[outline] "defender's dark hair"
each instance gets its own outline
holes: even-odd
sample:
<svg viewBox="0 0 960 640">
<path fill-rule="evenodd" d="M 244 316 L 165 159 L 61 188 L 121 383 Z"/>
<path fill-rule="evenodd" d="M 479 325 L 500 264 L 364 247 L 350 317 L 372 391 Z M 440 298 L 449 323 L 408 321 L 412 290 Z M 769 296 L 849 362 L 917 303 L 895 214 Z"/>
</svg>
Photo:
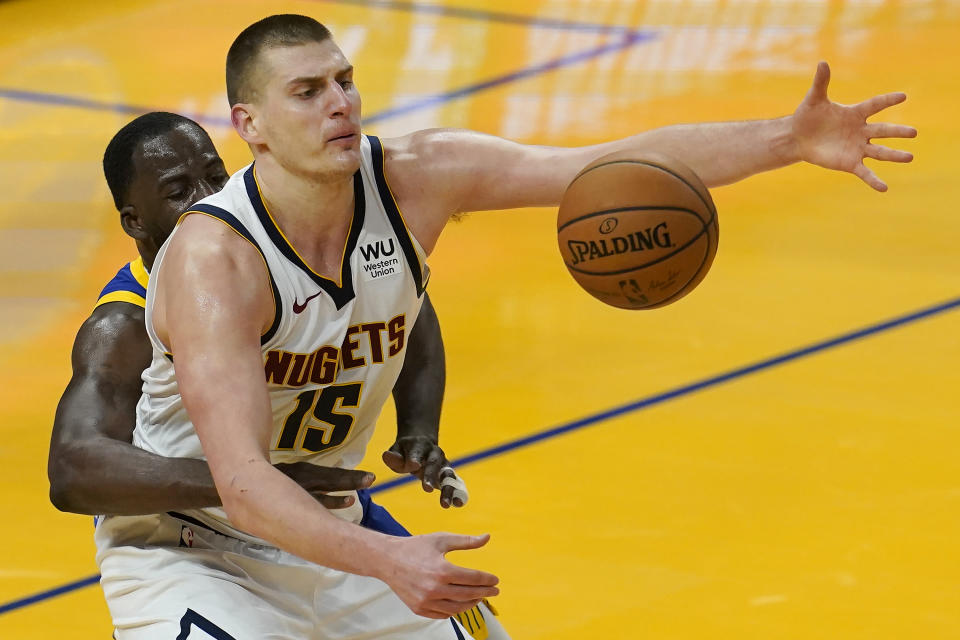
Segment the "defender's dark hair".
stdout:
<svg viewBox="0 0 960 640">
<path fill-rule="evenodd" d="M 151 112 L 138 117 L 127 124 L 116 133 L 107 145 L 103 158 L 104 174 L 118 211 L 122 208 L 130 185 L 135 176 L 133 157 L 136 150 L 145 142 L 167 133 L 180 125 L 185 124 L 195 126 L 209 141 L 209 136 L 205 130 L 194 121 L 181 115 L 167 112 Z"/>
<path fill-rule="evenodd" d="M 226 63 L 226 83 L 228 100 L 231 106 L 241 102 L 249 102 L 252 98 L 251 89 L 248 85 L 249 75 L 261 51 L 266 48 L 295 46 L 315 42 L 323 42 L 331 37 L 329 30 L 315 19 L 306 16 L 294 14 L 280 14 L 267 17 L 251 25 L 242 31 L 234 41 L 229 50 Z"/>
</svg>

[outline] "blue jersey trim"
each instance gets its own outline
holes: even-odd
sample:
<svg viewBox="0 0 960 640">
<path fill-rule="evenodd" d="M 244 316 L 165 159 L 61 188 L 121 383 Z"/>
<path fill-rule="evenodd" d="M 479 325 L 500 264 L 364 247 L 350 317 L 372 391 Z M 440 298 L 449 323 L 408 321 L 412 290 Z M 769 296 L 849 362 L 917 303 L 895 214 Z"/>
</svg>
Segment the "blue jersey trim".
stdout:
<svg viewBox="0 0 960 640">
<path fill-rule="evenodd" d="M 132 293 L 145 298 L 147 293 L 145 288 L 138 282 L 131 271 L 131 266 L 128 261 L 107 284 L 99 294 L 98 299 L 103 297 L 108 294 L 118 291 L 124 291 Z"/>
</svg>

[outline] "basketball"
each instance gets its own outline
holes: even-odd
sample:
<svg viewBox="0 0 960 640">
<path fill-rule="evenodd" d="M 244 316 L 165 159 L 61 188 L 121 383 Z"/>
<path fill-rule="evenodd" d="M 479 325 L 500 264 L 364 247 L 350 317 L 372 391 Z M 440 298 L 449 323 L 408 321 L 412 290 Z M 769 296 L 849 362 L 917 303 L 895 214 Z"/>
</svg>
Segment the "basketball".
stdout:
<svg viewBox="0 0 960 640">
<path fill-rule="evenodd" d="M 709 192 L 693 171 L 675 159 L 657 153 L 625 150 L 599 158 L 580 172 L 567 188 L 559 207 L 557 227 L 560 252 L 569 271 L 580 286 L 602 302 L 624 309 L 652 309 L 675 302 L 693 290 L 707 274 L 717 251 L 718 239 L 717 213 Z"/>
</svg>

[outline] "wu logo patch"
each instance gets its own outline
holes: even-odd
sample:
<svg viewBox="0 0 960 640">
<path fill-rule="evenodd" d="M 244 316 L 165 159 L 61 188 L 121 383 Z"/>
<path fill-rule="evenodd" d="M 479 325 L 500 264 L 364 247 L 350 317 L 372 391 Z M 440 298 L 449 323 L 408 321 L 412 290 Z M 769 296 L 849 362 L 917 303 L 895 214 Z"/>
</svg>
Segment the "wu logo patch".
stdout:
<svg viewBox="0 0 960 640">
<path fill-rule="evenodd" d="M 385 239 L 359 246 L 362 259 L 361 271 L 364 281 L 370 281 L 403 273 L 403 263 L 397 252 L 397 248 L 394 238 Z"/>
</svg>

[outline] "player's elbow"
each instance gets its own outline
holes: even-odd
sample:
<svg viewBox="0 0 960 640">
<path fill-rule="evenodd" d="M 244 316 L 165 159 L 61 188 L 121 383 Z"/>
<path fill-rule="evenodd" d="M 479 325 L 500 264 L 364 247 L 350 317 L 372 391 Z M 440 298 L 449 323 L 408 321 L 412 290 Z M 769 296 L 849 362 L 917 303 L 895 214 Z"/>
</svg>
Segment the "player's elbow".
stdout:
<svg viewBox="0 0 960 640">
<path fill-rule="evenodd" d="M 235 476 L 227 483 L 216 482 L 218 491 L 221 498 L 222 506 L 230 522 L 236 527 L 244 531 L 257 535 L 258 521 L 256 514 L 256 509 L 250 492 L 245 488 L 245 484 L 241 478 Z"/>
<path fill-rule="evenodd" d="M 225 494 L 221 492 L 222 505 L 225 512 L 232 525 L 238 529 L 249 533 L 253 535 L 261 535 L 260 521 L 256 516 L 256 511 L 248 497 L 238 492 L 229 491 Z"/>
<path fill-rule="evenodd" d="M 79 475 L 76 463 L 76 457 L 72 451 L 53 448 L 48 461 L 49 498 L 54 507 L 63 512 L 84 513 L 82 495 L 79 485 Z"/>
</svg>

